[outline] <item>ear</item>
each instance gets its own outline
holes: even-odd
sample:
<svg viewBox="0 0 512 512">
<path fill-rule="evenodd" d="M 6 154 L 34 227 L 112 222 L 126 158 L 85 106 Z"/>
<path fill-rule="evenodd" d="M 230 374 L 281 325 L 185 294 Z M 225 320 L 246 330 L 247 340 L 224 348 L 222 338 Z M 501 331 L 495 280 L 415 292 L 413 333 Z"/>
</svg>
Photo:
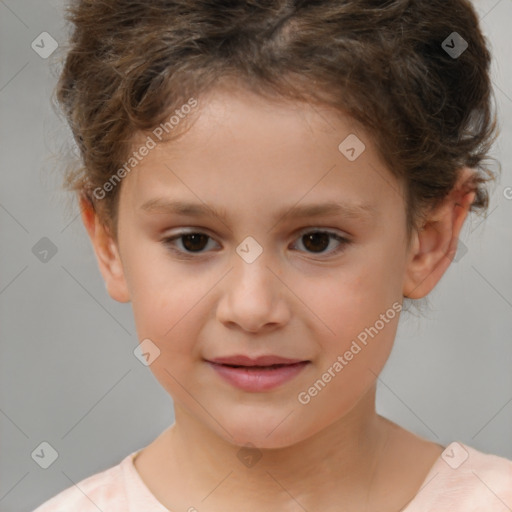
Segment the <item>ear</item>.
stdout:
<svg viewBox="0 0 512 512">
<path fill-rule="evenodd" d="M 97 259 L 100 271 L 106 284 L 106 288 L 110 296 L 115 300 L 121 302 L 130 302 L 130 297 L 118 248 L 116 243 L 111 236 L 108 230 L 100 220 L 92 205 L 88 199 L 80 197 L 79 201 L 80 205 L 82 221 L 90 237 Z"/>
<path fill-rule="evenodd" d="M 457 251 L 459 235 L 471 205 L 476 195 L 474 189 L 468 190 L 466 182 L 473 173 L 469 168 L 464 168 L 457 182 L 448 196 L 428 217 L 421 229 L 415 233 L 410 252 L 403 289 L 403 296 L 414 299 L 418 299 L 426 296 L 434 288 L 450 265 Z"/>
</svg>

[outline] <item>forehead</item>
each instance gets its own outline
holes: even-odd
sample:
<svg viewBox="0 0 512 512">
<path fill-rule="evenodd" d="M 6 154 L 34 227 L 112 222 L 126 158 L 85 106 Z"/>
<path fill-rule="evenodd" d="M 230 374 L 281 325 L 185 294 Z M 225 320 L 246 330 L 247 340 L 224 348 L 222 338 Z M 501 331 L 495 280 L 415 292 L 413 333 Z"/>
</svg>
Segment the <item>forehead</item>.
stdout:
<svg viewBox="0 0 512 512">
<path fill-rule="evenodd" d="M 376 212 L 383 208 L 385 202 L 396 203 L 402 196 L 399 184 L 385 167 L 371 139 L 361 127 L 350 118 L 333 109 L 316 105 L 260 97 L 245 90 L 235 89 L 229 90 L 215 90 L 200 99 L 198 110 L 188 130 L 175 141 L 158 143 L 137 166 L 128 178 L 127 195 L 139 207 L 164 203 L 166 197 L 188 203 L 212 203 L 211 199 L 217 199 L 224 213 L 245 203 L 248 209 L 258 204 L 259 211 L 276 215 L 276 207 L 286 204 L 312 203 L 320 199 L 351 205 L 365 205 L 367 212 Z"/>
</svg>

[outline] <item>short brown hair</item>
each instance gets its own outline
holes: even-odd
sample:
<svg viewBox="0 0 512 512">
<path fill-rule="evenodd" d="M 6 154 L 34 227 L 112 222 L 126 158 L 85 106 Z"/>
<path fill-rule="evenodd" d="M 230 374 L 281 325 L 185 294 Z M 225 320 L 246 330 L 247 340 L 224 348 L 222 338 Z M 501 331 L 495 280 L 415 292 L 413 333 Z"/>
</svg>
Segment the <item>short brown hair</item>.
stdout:
<svg viewBox="0 0 512 512">
<path fill-rule="evenodd" d="M 252 0 L 217 3 L 201 0 L 74 0 L 68 6 L 68 18 L 74 26 L 66 59 L 56 91 L 58 103 L 65 113 L 81 154 L 82 167 L 67 172 L 66 187 L 87 197 L 116 237 L 118 187 L 114 187 L 101 201 L 95 201 L 92 192 L 110 179 L 127 159 L 135 136 L 155 127 L 191 97 L 198 97 L 229 76 L 259 94 L 315 102 L 333 107 L 357 120 L 371 135 L 390 171 L 406 184 L 407 229 L 409 236 L 423 212 L 437 205 L 451 191 L 463 166 L 476 169 L 468 187 L 477 191 L 471 210 L 487 210 L 490 197 L 485 184 L 496 177 L 484 163 L 496 135 L 496 119 L 491 107 L 490 55 L 474 9 L 468 0 Z M 454 31 L 468 48 L 455 58 L 442 45 L 447 39 L 454 47 Z"/>
</svg>

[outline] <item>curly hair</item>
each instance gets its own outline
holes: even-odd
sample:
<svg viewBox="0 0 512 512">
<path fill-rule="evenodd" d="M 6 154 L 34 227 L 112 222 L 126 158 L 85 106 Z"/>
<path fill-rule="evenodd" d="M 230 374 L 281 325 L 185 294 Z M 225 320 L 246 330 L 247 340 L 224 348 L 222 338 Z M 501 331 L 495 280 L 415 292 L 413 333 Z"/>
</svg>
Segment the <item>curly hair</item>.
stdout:
<svg viewBox="0 0 512 512">
<path fill-rule="evenodd" d="M 227 0 L 219 4 L 213 0 L 77 0 L 69 2 L 67 16 L 73 27 L 65 61 L 56 89 L 57 102 L 67 119 L 81 154 L 81 167 L 67 170 L 65 186 L 89 200 L 115 238 L 119 187 L 111 187 L 99 202 L 92 192 L 109 181 L 129 157 L 136 136 L 155 128 L 193 97 L 199 97 L 226 79 L 236 80 L 257 94 L 327 105 L 349 116 L 368 130 L 391 173 L 404 183 L 408 236 L 425 212 L 439 204 L 454 186 L 463 166 L 475 171 L 466 188 L 477 192 L 471 210 L 485 211 L 490 201 L 486 183 L 496 178 L 485 162 L 497 132 L 490 75 L 491 55 L 470 0 Z M 172 140 L 185 130 L 193 116 L 187 116 L 165 140 Z M 453 36 L 468 46 L 459 56 L 446 50 L 455 46 Z"/>
</svg>

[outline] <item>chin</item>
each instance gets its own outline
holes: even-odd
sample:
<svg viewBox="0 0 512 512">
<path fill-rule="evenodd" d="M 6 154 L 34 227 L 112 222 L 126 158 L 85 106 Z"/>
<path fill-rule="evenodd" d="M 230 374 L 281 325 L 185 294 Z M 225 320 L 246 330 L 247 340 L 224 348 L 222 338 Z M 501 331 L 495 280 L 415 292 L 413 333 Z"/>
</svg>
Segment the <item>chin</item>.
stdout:
<svg viewBox="0 0 512 512">
<path fill-rule="evenodd" d="M 262 418 L 261 415 L 258 417 L 248 418 L 242 422 L 236 420 L 230 423 L 223 423 L 223 425 L 231 435 L 216 426 L 217 433 L 228 442 L 236 446 L 243 447 L 251 446 L 263 449 L 276 449 L 285 448 L 295 444 L 303 440 L 309 436 L 302 434 L 295 422 L 288 418 L 284 421 L 285 415 L 275 418 Z"/>
<path fill-rule="evenodd" d="M 287 435 L 287 432 L 280 436 L 267 436 L 268 432 L 263 432 L 249 433 L 246 431 L 241 431 L 239 434 L 227 439 L 230 443 L 241 448 L 248 447 L 263 449 L 279 449 L 286 448 L 299 442 L 302 439 L 298 439 L 293 435 Z"/>
</svg>

